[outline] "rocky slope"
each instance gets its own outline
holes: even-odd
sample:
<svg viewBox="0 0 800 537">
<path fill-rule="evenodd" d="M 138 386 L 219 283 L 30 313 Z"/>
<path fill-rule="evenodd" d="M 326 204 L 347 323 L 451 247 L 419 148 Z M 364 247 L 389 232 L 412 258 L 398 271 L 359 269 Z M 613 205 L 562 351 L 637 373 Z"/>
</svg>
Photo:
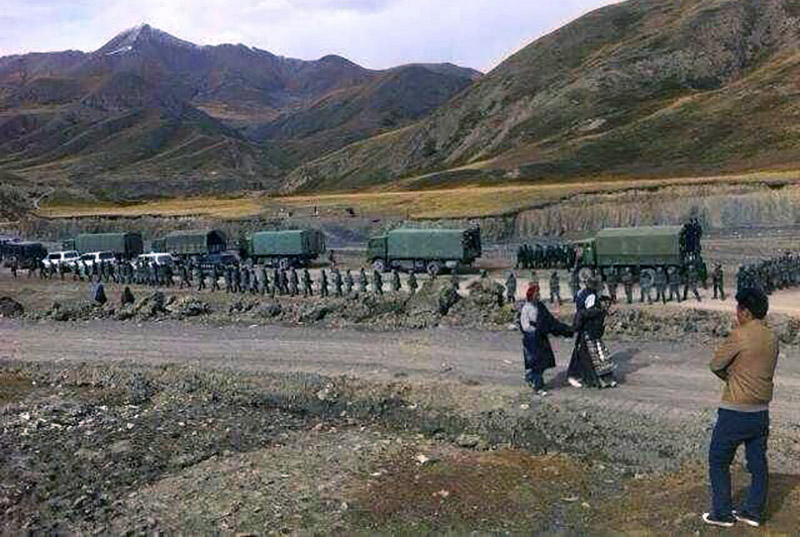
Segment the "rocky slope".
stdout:
<svg viewBox="0 0 800 537">
<path fill-rule="evenodd" d="M 313 156 L 421 118 L 473 81 L 479 73 L 450 65 L 408 65 L 384 71 L 368 70 L 336 55 L 313 61 L 294 60 L 242 45 L 197 46 L 144 24 L 123 32 L 92 53 L 73 51 L 0 57 L 0 166 L 34 182 L 59 188 L 58 195 L 124 199 L 194 193 L 276 188 L 283 171 Z"/>
<path fill-rule="evenodd" d="M 402 185 L 411 188 L 458 184 L 601 175 L 669 175 L 797 166 L 796 130 L 798 79 L 800 71 L 800 0 L 630 0 L 591 13 L 524 48 L 424 120 L 407 129 L 352 145 L 295 170 L 283 188 L 287 191 L 325 189 L 360 188 L 409 177 Z"/>
</svg>

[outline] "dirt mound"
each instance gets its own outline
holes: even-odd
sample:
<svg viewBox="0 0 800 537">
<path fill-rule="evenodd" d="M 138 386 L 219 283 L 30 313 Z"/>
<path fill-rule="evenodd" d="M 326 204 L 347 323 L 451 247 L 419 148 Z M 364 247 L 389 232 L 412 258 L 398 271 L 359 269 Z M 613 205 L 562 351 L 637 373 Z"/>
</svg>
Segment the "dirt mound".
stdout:
<svg viewBox="0 0 800 537">
<path fill-rule="evenodd" d="M 24 314 L 24 307 L 18 302 L 9 297 L 0 297 L 0 317 L 18 317 Z"/>
<path fill-rule="evenodd" d="M 168 311 L 179 318 L 187 318 L 210 314 L 212 310 L 208 303 L 191 296 L 182 298 L 176 301 L 169 307 Z"/>
<path fill-rule="evenodd" d="M 63 303 L 55 302 L 44 315 L 56 321 L 84 321 L 107 318 L 114 313 L 114 309 L 108 309 L 98 303 L 91 301 L 75 301 L 77 302 Z"/>
<path fill-rule="evenodd" d="M 687 335 L 695 335 L 704 338 L 718 338 L 727 336 L 732 328 L 732 318 L 730 314 L 714 311 L 690 309 L 682 310 L 661 310 L 657 314 L 641 309 L 624 309 L 616 312 L 608 317 L 606 331 L 607 335 L 637 337 L 647 337 L 659 339 L 671 339 L 683 337 Z"/>
</svg>

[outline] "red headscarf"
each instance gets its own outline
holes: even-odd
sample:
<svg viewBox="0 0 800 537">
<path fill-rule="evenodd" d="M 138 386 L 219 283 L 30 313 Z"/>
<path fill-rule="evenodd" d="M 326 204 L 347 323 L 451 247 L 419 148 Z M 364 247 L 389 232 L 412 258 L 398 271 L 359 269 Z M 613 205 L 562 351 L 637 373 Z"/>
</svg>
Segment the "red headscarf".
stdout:
<svg viewBox="0 0 800 537">
<path fill-rule="evenodd" d="M 536 283 L 530 283 L 526 291 L 526 299 L 527 301 L 531 301 L 536 293 L 540 290 L 539 285 Z"/>
</svg>

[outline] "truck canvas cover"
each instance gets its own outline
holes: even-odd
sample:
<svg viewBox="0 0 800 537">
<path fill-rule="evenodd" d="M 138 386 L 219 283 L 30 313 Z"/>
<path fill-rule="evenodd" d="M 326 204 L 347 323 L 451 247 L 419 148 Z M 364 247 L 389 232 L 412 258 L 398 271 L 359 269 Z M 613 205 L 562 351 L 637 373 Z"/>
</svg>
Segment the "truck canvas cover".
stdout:
<svg viewBox="0 0 800 537">
<path fill-rule="evenodd" d="M 473 230 L 455 229 L 398 229 L 388 232 L 387 237 L 387 246 L 390 257 L 398 259 L 449 259 L 471 261 L 480 254 L 480 240 L 475 241 L 472 235 Z"/>
<path fill-rule="evenodd" d="M 143 249 L 143 243 L 140 233 L 125 232 L 120 233 L 110 233 L 82 234 L 77 236 L 75 240 L 75 249 L 82 254 L 92 252 L 109 251 L 121 256 L 130 257 L 135 257 L 142 253 Z"/>
<path fill-rule="evenodd" d="M 251 239 L 251 255 L 258 256 L 316 256 L 325 251 L 325 235 L 319 230 L 287 230 L 285 231 L 266 231 L 254 233 Z"/>
<path fill-rule="evenodd" d="M 163 244 L 163 249 L 167 252 L 182 255 L 200 255 L 208 253 L 216 253 L 224 251 L 226 248 L 227 240 L 225 234 L 219 230 L 190 230 L 173 232 L 165 236 Z"/>
<path fill-rule="evenodd" d="M 681 259 L 680 244 L 681 226 L 648 226 L 633 228 L 611 228 L 602 230 L 597 234 L 595 246 L 598 262 L 604 265 L 618 264 L 623 265 L 649 264 L 660 265 L 679 264 Z"/>
</svg>

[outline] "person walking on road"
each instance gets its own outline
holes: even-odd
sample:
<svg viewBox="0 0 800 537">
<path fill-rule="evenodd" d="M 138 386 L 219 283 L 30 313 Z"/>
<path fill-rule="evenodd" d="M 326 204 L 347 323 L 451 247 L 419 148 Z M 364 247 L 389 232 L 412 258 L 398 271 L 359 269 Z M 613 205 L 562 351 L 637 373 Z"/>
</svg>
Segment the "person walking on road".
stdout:
<svg viewBox="0 0 800 537">
<path fill-rule="evenodd" d="M 545 371 L 556 366 L 555 357 L 549 341 L 550 334 L 565 337 L 570 337 L 574 334 L 572 328 L 554 318 L 540 298 L 540 290 L 538 284 L 532 282 L 526 291 L 526 300 L 520 315 L 520 326 L 523 336 L 522 341 L 525 372 L 525 380 L 539 396 L 546 396 L 545 385 L 543 377 Z"/>
<path fill-rule="evenodd" d="M 779 354 L 779 343 L 776 335 L 764 322 L 769 307 L 767 295 L 759 289 L 745 288 L 736 294 L 736 319 L 738 325 L 716 350 L 710 364 L 711 371 L 725 383 L 708 453 L 709 473 L 712 503 L 710 511 L 702 515 L 703 522 L 710 525 L 730 527 L 737 521 L 757 528 L 762 523 L 767 496 L 768 480 L 767 443 L 769 432 L 769 405 L 773 396 L 773 380 Z M 738 511 L 732 508 L 730 466 L 740 444 L 744 444 L 751 484 Z"/>
</svg>

